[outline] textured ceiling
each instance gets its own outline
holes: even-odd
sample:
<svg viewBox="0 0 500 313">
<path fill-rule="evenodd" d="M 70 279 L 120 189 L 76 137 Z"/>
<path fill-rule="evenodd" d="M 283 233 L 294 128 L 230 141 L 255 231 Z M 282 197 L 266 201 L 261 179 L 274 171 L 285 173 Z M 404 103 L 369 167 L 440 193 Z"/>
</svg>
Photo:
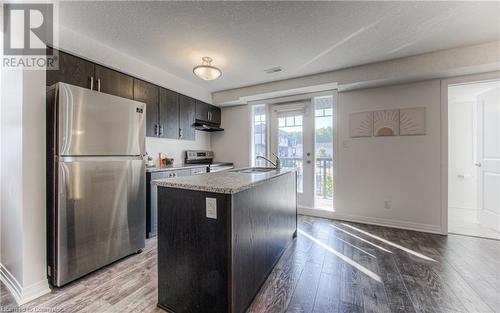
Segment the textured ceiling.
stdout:
<svg viewBox="0 0 500 313">
<path fill-rule="evenodd" d="M 142 2 L 60 2 L 60 23 L 66 27 L 102 42 L 107 45 L 197 84 L 210 91 L 216 91 L 294 77 L 438 50 L 500 40 L 500 2 L 260 2 Z M 214 59 L 214 64 L 223 70 L 223 78 L 210 82 L 202 81 L 193 76 L 192 68 L 201 62 L 201 57 L 206 55 Z M 281 65 L 284 71 L 267 75 L 263 70 Z"/>
</svg>

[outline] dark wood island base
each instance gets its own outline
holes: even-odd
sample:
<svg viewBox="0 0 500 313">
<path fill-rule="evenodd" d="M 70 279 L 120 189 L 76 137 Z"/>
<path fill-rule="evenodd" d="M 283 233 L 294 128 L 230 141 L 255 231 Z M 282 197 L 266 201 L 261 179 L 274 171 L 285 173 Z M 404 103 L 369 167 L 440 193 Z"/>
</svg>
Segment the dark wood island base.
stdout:
<svg viewBox="0 0 500 313">
<path fill-rule="evenodd" d="M 246 310 L 284 251 L 296 235 L 297 225 L 296 172 L 286 172 L 278 174 L 247 189 L 233 193 L 220 193 L 159 186 L 158 191 L 158 307 L 174 313 L 195 312 L 212 313 L 240 313 Z M 216 212 L 210 209 L 209 203 L 213 203 L 213 198 L 216 203 Z"/>
</svg>

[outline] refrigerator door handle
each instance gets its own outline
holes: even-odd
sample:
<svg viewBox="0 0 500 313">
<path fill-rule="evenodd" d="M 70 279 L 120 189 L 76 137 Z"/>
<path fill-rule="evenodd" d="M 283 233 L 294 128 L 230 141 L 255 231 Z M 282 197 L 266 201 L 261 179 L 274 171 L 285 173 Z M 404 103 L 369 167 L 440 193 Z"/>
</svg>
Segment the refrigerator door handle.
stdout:
<svg viewBox="0 0 500 313">
<path fill-rule="evenodd" d="M 135 156 L 59 156 L 57 157 L 57 161 L 62 162 L 67 162 L 88 161 L 114 161 L 135 160 L 139 160 L 143 159 L 143 156 L 139 155 Z"/>
</svg>

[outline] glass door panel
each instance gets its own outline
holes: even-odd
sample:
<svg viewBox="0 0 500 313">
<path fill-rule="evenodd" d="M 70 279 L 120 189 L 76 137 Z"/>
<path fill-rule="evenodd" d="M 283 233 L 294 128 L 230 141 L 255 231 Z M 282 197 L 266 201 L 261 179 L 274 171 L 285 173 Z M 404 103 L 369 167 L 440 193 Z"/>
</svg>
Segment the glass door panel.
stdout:
<svg viewBox="0 0 500 313">
<path fill-rule="evenodd" d="M 333 123 L 333 96 L 326 96 L 314 98 L 314 116 L 315 132 L 314 136 L 315 154 L 315 208 L 323 210 L 333 211 Z"/>
<path fill-rule="evenodd" d="M 297 173 L 297 190 L 299 193 L 303 193 L 303 137 L 303 114 L 295 115 L 278 117 L 278 156 L 280 157 L 283 170 L 284 169 L 296 169 Z"/>
<path fill-rule="evenodd" d="M 295 169 L 297 172 L 297 182 L 298 202 L 299 208 L 314 208 L 314 167 L 313 163 L 314 145 L 314 124 L 313 120 L 314 116 L 312 108 L 311 101 L 306 101 L 301 103 L 272 105 L 271 109 L 271 147 L 270 152 L 276 153 L 281 159 L 282 168 L 287 169 Z"/>
</svg>

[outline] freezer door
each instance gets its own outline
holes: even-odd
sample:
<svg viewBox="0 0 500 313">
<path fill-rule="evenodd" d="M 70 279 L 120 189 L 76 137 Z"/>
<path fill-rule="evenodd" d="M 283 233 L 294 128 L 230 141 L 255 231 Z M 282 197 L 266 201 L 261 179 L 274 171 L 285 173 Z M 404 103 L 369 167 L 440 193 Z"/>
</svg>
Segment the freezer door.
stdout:
<svg viewBox="0 0 500 313">
<path fill-rule="evenodd" d="M 145 172 L 143 160 L 136 158 L 127 158 L 81 157 L 79 158 L 61 158 L 57 165 L 59 174 L 58 179 L 58 193 L 56 219 L 56 270 L 54 284 L 60 286 L 123 257 L 145 248 Z"/>
<path fill-rule="evenodd" d="M 128 155 L 140 155 L 145 153 L 145 119 L 146 109 L 143 103 L 58 82 L 56 89 L 56 112 L 58 145 L 57 154 L 63 156 Z"/>
</svg>

